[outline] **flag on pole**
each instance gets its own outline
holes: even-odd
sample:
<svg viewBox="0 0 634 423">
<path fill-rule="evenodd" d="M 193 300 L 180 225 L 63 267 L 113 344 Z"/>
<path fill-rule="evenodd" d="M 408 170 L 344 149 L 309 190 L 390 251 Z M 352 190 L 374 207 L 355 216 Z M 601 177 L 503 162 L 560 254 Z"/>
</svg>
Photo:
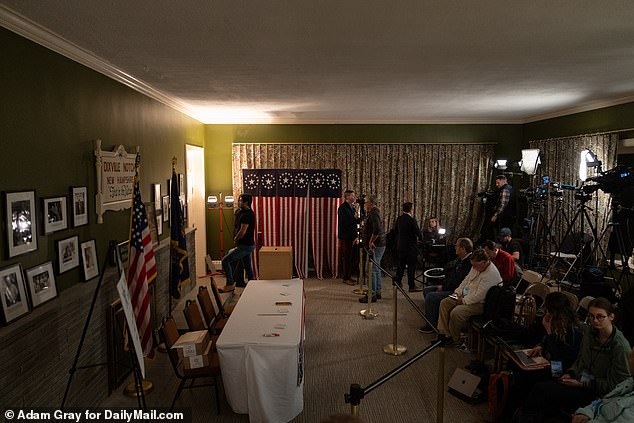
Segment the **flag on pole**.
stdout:
<svg viewBox="0 0 634 423">
<path fill-rule="evenodd" d="M 180 290 L 182 286 L 188 283 L 190 278 L 189 271 L 188 254 L 186 244 L 183 213 L 182 206 L 180 202 L 180 187 L 175 169 L 173 169 L 170 198 L 171 244 L 170 253 L 171 261 L 170 294 L 176 299 L 180 299 Z"/>
<path fill-rule="evenodd" d="M 152 331 L 148 283 L 155 279 L 157 273 L 153 247 L 145 207 L 141 199 L 138 174 L 134 182 L 134 194 L 131 215 L 130 248 L 128 275 L 127 282 L 137 327 L 144 355 L 153 355 Z"/>
</svg>

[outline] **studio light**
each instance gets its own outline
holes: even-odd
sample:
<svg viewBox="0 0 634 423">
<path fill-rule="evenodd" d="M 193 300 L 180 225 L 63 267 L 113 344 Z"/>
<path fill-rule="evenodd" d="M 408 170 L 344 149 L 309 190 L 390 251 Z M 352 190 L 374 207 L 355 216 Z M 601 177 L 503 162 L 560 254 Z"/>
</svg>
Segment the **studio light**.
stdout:
<svg viewBox="0 0 634 423">
<path fill-rule="evenodd" d="M 507 166 L 508 160 L 504 159 L 497 159 L 494 166 L 497 169 L 502 170 L 506 170 L 507 168 Z"/>
<path fill-rule="evenodd" d="M 588 149 L 583 149 L 580 154 L 579 177 L 581 181 L 585 182 L 588 177 L 588 169 L 594 169 L 594 174 L 596 175 L 601 171 L 602 163 L 592 151 Z"/>
<path fill-rule="evenodd" d="M 522 159 L 520 163 L 520 169 L 527 174 L 532 176 L 536 174 L 538 166 L 541 164 L 540 154 L 540 149 L 521 149 L 522 155 Z"/>
<path fill-rule="evenodd" d="M 229 207 L 233 207 L 234 201 L 235 203 L 234 196 L 225 196 L 224 198 L 225 206 Z"/>
<path fill-rule="evenodd" d="M 218 197 L 216 196 L 208 196 L 207 203 L 208 208 L 215 208 L 219 206 Z"/>
</svg>

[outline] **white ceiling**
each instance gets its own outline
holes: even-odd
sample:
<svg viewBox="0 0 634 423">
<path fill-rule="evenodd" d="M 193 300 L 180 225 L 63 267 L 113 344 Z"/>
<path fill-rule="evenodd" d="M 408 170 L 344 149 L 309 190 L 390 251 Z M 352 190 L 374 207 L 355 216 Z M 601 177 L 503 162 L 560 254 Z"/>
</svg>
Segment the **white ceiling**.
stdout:
<svg viewBox="0 0 634 423">
<path fill-rule="evenodd" d="M 0 0 L 0 24 L 111 76 L 206 123 L 521 123 L 600 107 L 634 101 L 634 2 L 628 0 L 443 1 L 439 0 L 248 0 Z"/>
</svg>

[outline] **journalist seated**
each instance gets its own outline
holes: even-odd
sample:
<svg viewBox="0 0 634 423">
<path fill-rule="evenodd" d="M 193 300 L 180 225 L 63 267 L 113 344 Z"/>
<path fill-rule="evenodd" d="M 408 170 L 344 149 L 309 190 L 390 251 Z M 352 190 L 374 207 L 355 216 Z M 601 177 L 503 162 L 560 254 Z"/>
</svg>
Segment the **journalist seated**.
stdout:
<svg viewBox="0 0 634 423">
<path fill-rule="evenodd" d="M 512 284 L 515 280 L 516 276 L 516 266 L 513 257 L 508 253 L 500 248 L 500 244 L 490 240 L 487 240 L 482 247 L 490 258 L 492 262 L 498 270 L 505 286 Z"/>
<path fill-rule="evenodd" d="M 531 390 L 518 418 L 518 422 L 541 422 L 545 417 L 556 418 L 566 417 L 565 421 L 570 421 L 570 416 L 578 407 L 586 405 L 605 395 L 630 376 L 630 370 L 628 364 L 628 356 L 630 345 L 621 332 L 613 325 L 614 309 L 611 303 L 604 298 L 598 297 L 590 302 L 588 307 L 591 326 L 587 328 L 582 341 L 578 358 L 568 370 L 557 380 L 538 383 Z"/>
<path fill-rule="evenodd" d="M 584 423 L 588 422 L 595 423 L 619 423 L 634 422 L 634 378 L 631 376 L 617 385 L 610 393 L 606 394 L 603 398 L 596 400 L 584 407 L 577 409 L 573 418 L 572 423 Z M 634 348 L 630 351 L 629 360 L 630 372 L 634 376 Z"/>
<path fill-rule="evenodd" d="M 470 258 L 473 251 L 473 242 L 468 238 L 459 238 L 456 242 L 455 247 L 455 251 L 458 258 L 454 261 L 452 266 L 445 267 L 445 278 L 442 285 L 432 285 L 424 288 L 424 303 L 425 315 L 430 324 L 437 327 L 440 302 L 451 294 L 460 284 L 471 270 L 471 265 Z M 423 333 L 433 333 L 434 329 L 430 326 L 426 324 L 418 330 Z"/>
<path fill-rule="evenodd" d="M 470 317 L 483 313 L 485 296 L 490 288 L 502 282 L 502 279 L 498 270 L 491 262 L 488 255 L 482 250 L 478 249 L 472 253 L 470 260 L 472 268 L 460 285 L 454 290 L 453 294 L 441 301 L 440 305 L 438 329 L 441 334 L 450 335 L 453 341 L 458 343 L 462 331 L 468 326 Z"/>
<path fill-rule="evenodd" d="M 559 377 L 564 369 L 569 369 L 577 358 L 583 336 L 583 332 L 580 326 L 574 309 L 568 296 L 561 292 L 552 292 L 546 296 L 544 303 L 545 314 L 542 319 L 542 325 L 545 333 L 540 342 L 527 352 L 528 356 L 533 357 L 542 356 L 551 362 L 551 366 L 547 368 L 526 370 L 515 365 L 513 361 L 509 361 L 510 369 L 514 375 L 514 382 L 509 391 L 509 400 L 505 408 L 506 416 L 511 416 L 526 397 L 535 384 L 544 381 L 550 380 L 554 377 Z"/>
</svg>

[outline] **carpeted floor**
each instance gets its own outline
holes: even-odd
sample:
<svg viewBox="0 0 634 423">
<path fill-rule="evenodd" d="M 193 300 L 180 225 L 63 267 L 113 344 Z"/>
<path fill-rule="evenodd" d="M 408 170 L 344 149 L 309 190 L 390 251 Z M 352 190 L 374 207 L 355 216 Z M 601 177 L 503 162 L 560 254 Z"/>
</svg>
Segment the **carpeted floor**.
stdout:
<svg viewBox="0 0 634 423">
<path fill-rule="evenodd" d="M 327 416 L 338 413 L 350 413 L 350 406 L 344 403 L 344 394 L 348 392 L 352 382 L 365 387 L 418 352 L 429 346 L 435 337 L 431 335 L 422 335 L 416 329 L 421 326 L 421 319 L 400 294 L 398 301 L 398 343 L 409 348 L 406 354 L 397 357 L 383 353 L 383 347 L 393 341 L 393 305 L 391 284 L 384 278 L 383 299 L 372 306 L 380 315 L 372 320 L 363 319 L 358 312 L 367 306 L 358 302 L 358 296 L 352 293 L 352 287 L 331 279 L 307 279 L 305 283 L 306 299 L 306 321 L 304 411 L 293 422 L 317 423 Z M 391 422 L 436 422 L 438 351 L 433 351 L 381 386 L 371 392 L 361 402 L 360 415 L 366 423 Z M 216 414 L 214 395 L 210 387 L 183 391 L 176 407 L 192 407 L 194 422 L 248 422 L 248 416 L 234 414 L 222 395 L 221 415 Z M 168 406 L 178 384 L 165 354 L 158 354 L 157 359 L 147 362 L 148 378 L 155 384 L 155 390 L 147 396 L 148 407 Z M 487 404 L 471 405 L 445 393 L 444 408 L 444 421 L 465 423 L 486 421 L 488 416 Z M 449 347 L 446 351 L 445 385 L 456 367 L 462 367 L 475 357 L 471 355 Z M 105 407 L 135 407 L 136 401 L 116 391 L 101 405 Z M 412 293 L 418 305 L 422 302 L 422 293 Z"/>
</svg>

